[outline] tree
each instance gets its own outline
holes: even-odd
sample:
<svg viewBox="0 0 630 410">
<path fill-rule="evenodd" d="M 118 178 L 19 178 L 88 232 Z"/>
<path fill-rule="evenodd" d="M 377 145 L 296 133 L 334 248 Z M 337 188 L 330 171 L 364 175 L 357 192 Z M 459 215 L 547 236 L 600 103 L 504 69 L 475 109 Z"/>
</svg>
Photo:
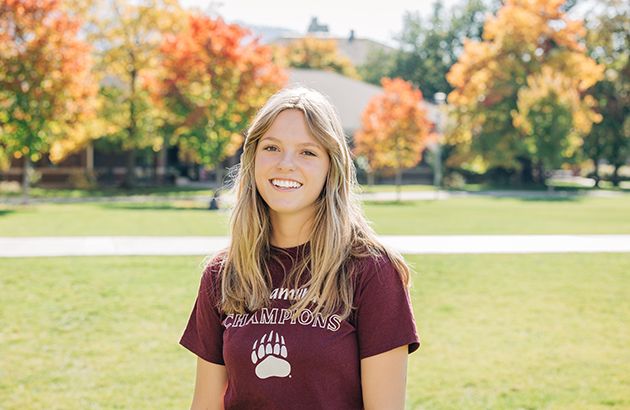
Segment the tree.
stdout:
<svg viewBox="0 0 630 410">
<path fill-rule="evenodd" d="M 368 53 L 365 62 L 357 68 L 358 73 L 362 80 L 369 83 L 380 86 L 381 79 L 387 77 L 396 77 L 393 75 L 395 60 L 396 62 L 397 51 L 390 51 L 380 48 L 373 48 Z"/>
<path fill-rule="evenodd" d="M 94 116 L 96 88 L 91 72 L 90 46 L 78 38 L 80 21 L 71 17 L 64 11 L 60 0 L 5 0 L 0 5 L 0 157 L 4 157 L 5 166 L 11 157 L 23 159 L 24 169 L 22 181 L 24 201 L 28 201 L 32 163 L 48 153 L 52 161 L 58 161 L 70 153 L 79 149 L 94 137 L 92 120 Z"/>
<path fill-rule="evenodd" d="M 98 45 L 97 54 L 101 106 L 98 114 L 106 123 L 101 136 L 119 144 L 127 153 L 125 178 L 123 182 L 123 187 L 132 188 L 135 184 L 135 168 L 138 151 L 148 148 L 158 151 L 163 148 L 164 138 L 159 131 L 162 124 L 159 111 L 151 98 L 150 91 L 145 84 L 148 78 L 160 77 L 161 62 L 160 48 L 165 34 L 179 32 L 182 28 L 185 21 L 185 13 L 179 6 L 177 0 L 144 0 L 138 1 L 116 0 L 93 2 L 86 12 L 92 22 L 88 38 Z"/>
<path fill-rule="evenodd" d="M 630 21 L 630 8 L 627 3 L 619 0 L 605 0 L 598 4 L 598 11 L 594 10 L 589 16 L 586 23 L 588 28 L 587 40 L 590 56 L 600 63 L 606 66 L 605 78 L 589 90 L 589 95 L 597 101 L 597 111 L 603 118 L 601 122 L 594 125 L 592 131 L 585 140 L 583 149 L 586 156 L 592 159 L 595 168 L 594 175 L 598 185 L 600 180 L 599 169 L 599 161 L 606 158 L 613 167 L 612 183 L 617 187 L 620 181 L 619 174 L 620 167 L 624 165 L 630 156 L 630 121 L 629 117 L 630 107 L 630 61 L 627 50 L 630 46 L 630 32 L 628 28 Z"/>
<path fill-rule="evenodd" d="M 395 170 L 398 200 L 400 200 L 401 169 L 414 166 L 419 162 L 430 131 L 431 125 L 422 106 L 423 99 L 421 91 L 415 88 L 412 84 L 401 79 L 393 79 L 383 78 L 382 83 L 384 93 L 376 96 L 370 100 L 362 116 L 362 126 L 355 136 L 355 155 L 363 157 L 367 163 L 369 175 L 377 170 L 387 170 L 391 169 Z"/>
<path fill-rule="evenodd" d="M 466 0 L 454 5 L 449 11 L 445 10 L 442 2 L 434 1 L 431 15 L 425 19 L 418 13 L 407 12 L 404 16 L 402 32 L 396 37 L 400 47 L 391 53 L 375 52 L 369 56 L 365 64 L 359 67 L 359 71 L 368 82 L 379 84 L 382 77 L 399 77 L 411 82 L 420 89 L 427 98 L 432 99 L 436 92 L 450 92 L 452 88 L 445 78 L 446 73 L 455 62 L 463 49 L 463 38 L 480 39 L 486 12 L 491 9 L 484 0 Z"/>
<path fill-rule="evenodd" d="M 153 83 L 152 87 L 167 113 L 166 125 L 182 151 L 196 162 L 217 169 L 217 184 L 221 184 L 222 178 L 220 164 L 227 157 L 234 154 L 243 142 L 242 132 L 253 114 L 259 109 L 267 98 L 284 84 L 286 77 L 282 69 L 271 61 L 271 48 L 259 44 L 259 39 L 253 39 L 248 30 L 233 24 L 227 24 L 221 19 L 212 19 L 204 16 L 194 15 L 189 17 L 188 26 L 181 34 L 168 36 L 162 45 L 164 76 Z"/>
<path fill-rule="evenodd" d="M 356 79 L 360 78 L 355 68 L 349 59 L 339 54 L 336 42 L 330 39 L 321 39 L 309 36 L 292 41 L 285 46 L 279 46 L 276 51 L 279 62 L 283 63 L 290 67 L 301 68 L 318 69 L 332 71 Z"/>
<path fill-rule="evenodd" d="M 548 152 L 541 155 L 541 147 L 566 147 L 561 154 L 563 161 L 569 161 L 581 144 L 585 135 L 599 118 L 593 110 L 594 100 L 584 96 L 585 91 L 602 77 L 603 67 L 586 55 L 584 45 L 579 42 L 585 33 L 582 22 L 568 19 L 562 10 L 563 0 L 545 1 L 507 0 L 497 14 L 487 20 L 484 26 L 483 41 L 467 41 L 457 63 L 451 67 L 446 79 L 454 87 L 448 98 L 457 125 L 447 138 L 450 144 L 457 145 L 456 154 L 449 158 L 449 165 L 472 169 L 478 172 L 493 168 L 520 171 L 524 181 L 544 182 L 545 163 L 550 166 Z M 549 105 L 559 102 L 569 104 L 557 110 L 571 112 L 571 127 L 542 125 L 549 122 Z M 543 133 L 552 131 L 557 134 L 549 136 Z M 562 87 L 554 86 L 554 81 L 562 83 Z M 548 140 L 556 141 L 549 146 Z M 534 123 L 541 125 L 531 128 Z"/>
</svg>

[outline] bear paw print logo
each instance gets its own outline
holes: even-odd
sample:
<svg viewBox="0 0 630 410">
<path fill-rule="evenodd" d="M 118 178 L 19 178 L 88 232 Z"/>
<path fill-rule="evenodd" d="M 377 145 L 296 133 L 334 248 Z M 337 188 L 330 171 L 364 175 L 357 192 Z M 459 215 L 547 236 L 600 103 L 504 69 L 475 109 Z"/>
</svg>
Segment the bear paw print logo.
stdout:
<svg viewBox="0 0 630 410">
<path fill-rule="evenodd" d="M 251 357 L 252 363 L 256 365 L 255 372 L 260 379 L 265 379 L 271 377 L 285 377 L 289 375 L 291 370 L 291 364 L 286 360 L 287 352 L 284 337 L 272 331 L 268 334 L 263 335 L 261 339 L 255 341 L 252 350 Z"/>
</svg>

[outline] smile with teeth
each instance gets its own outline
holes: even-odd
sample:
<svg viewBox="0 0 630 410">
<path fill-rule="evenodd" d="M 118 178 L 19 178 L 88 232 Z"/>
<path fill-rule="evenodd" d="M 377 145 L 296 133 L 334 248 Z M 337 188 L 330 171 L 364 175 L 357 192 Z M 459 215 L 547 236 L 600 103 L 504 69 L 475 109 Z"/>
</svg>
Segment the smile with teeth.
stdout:
<svg viewBox="0 0 630 410">
<path fill-rule="evenodd" d="M 271 179 L 270 181 L 272 185 L 283 190 L 287 190 L 298 189 L 302 186 L 302 184 L 296 181 L 280 179 Z"/>
</svg>

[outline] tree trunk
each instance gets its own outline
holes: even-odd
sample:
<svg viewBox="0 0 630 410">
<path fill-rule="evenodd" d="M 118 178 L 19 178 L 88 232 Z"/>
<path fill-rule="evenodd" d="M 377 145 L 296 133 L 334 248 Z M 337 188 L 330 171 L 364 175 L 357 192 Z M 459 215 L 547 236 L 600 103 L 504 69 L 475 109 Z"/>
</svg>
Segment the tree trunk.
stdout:
<svg viewBox="0 0 630 410">
<path fill-rule="evenodd" d="M 220 163 L 215 169 L 215 179 L 216 189 L 220 189 L 223 185 L 223 183 L 224 169 Z"/>
<path fill-rule="evenodd" d="M 400 167 L 396 167 L 396 177 L 395 181 L 396 185 L 396 193 L 397 201 L 400 202 L 401 200 L 401 187 L 402 171 Z"/>
<path fill-rule="evenodd" d="M 531 159 L 522 157 L 517 158 L 521 164 L 521 176 L 520 180 L 521 186 L 526 186 L 532 184 L 534 181 L 533 173 L 534 175 Z"/>
<path fill-rule="evenodd" d="M 619 170 L 623 164 L 619 163 L 618 163 L 614 165 L 614 170 L 611 179 L 613 186 L 618 187 L 619 187 L 620 180 L 619 175 Z"/>
<path fill-rule="evenodd" d="M 600 188 L 600 180 L 599 169 L 600 171 L 599 162 L 599 158 L 593 158 L 594 164 L 595 164 L 594 175 L 595 183 L 595 187 Z"/>
<path fill-rule="evenodd" d="M 32 164 L 30 158 L 30 154 L 23 155 L 24 162 L 23 166 L 22 185 L 22 204 L 29 204 L 29 199 L 30 179 L 32 171 Z"/>
<path fill-rule="evenodd" d="M 545 183 L 544 166 L 541 161 L 536 161 L 535 167 L 533 169 L 533 180 L 536 185 L 544 185 Z"/>
<path fill-rule="evenodd" d="M 134 187 L 136 182 L 135 178 L 136 158 L 136 152 L 135 148 L 131 148 L 127 153 L 126 162 L 126 172 L 124 180 L 121 187 L 126 189 L 130 189 Z"/>
<path fill-rule="evenodd" d="M 127 128 L 128 136 L 128 141 L 131 143 L 127 157 L 125 179 L 123 183 L 123 188 L 130 189 L 134 187 L 136 182 L 135 176 L 135 172 L 136 158 L 135 160 L 137 137 L 137 129 L 135 95 L 136 87 L 137 71 L 135 65 L 135 57 L 131 51 L 130 52 L 131 65 L 132 67 L 130 74 L 130 88 L 131 92 L 130 96 L 129 113 L 130 122 Z"/>
<path fill-rule="evenodd" d="M 372 188 L 374 185 L 375 176 L 373 171 L 367 173 L 367 181 L 368 187 Z"/>
<path fill-rule="evenodd" d="M 166 181 L 167 157 L 167 148 L 164 144 L 160 150 L 160 151 L 156 153 L 154 158 L 155 160 L 155 171 L 154 180 L 155 184 L 160 186 L 165 185 Z"/>
<path fill-rule="evenodd" d="M 600 167 L 599 162 L 603 155 L 600 142 L 599 133 L 594 133 L 596 134 L 590 138 L 594 138 L 593 144 L 594 150 L 593 158 L 591 158 L 594 162 L 595 169 L 594 171 L 595 187 L 600 188 L 601 177 L 600 174 Z"/>
</svg>

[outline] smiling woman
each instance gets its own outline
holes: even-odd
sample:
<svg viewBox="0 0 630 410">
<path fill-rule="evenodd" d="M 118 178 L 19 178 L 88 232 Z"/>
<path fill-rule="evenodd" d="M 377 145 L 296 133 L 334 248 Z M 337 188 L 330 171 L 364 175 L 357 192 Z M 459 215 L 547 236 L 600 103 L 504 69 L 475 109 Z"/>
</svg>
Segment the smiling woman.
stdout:
<svg viewBox="0 0 630 410">
<path fill-rule="evenodd" d="M 248 130 L 234 186 L 236 201 L 230 220 L 231 242 L 229 247 L 211 258 L 203 273 L 196 302 L 180 343 L 197 355 L 197 379 L 192 408 L 279 409 L 285 408 L 404 409 L 407 355 L 420 347 L 408 291 L 410 271 L 401 255 L 380 243 L 365 219 L 353 189 L 356 184 L 356 176 L 348 145 L 335 109 L 326 98 L 314 90 L 293 87 L 273 96 L 257 114 Z"/>
<path fill-rule="evenodd" d="M 256 151 L 255 160 L 255 177 L 257 190 L 269 208 L 272 227 L 276 227 L 271 234 L 271 244 L 281 247 L 290 247 L 307 241 L 316 208 L 316 199 L 322 194 L 330 164 L 329 157 L 325 149 L 308 131 L 303 112 L 297 109 L 287 109 L 279 114 L 267 132 L 263 135 Z"/>
</svg>

